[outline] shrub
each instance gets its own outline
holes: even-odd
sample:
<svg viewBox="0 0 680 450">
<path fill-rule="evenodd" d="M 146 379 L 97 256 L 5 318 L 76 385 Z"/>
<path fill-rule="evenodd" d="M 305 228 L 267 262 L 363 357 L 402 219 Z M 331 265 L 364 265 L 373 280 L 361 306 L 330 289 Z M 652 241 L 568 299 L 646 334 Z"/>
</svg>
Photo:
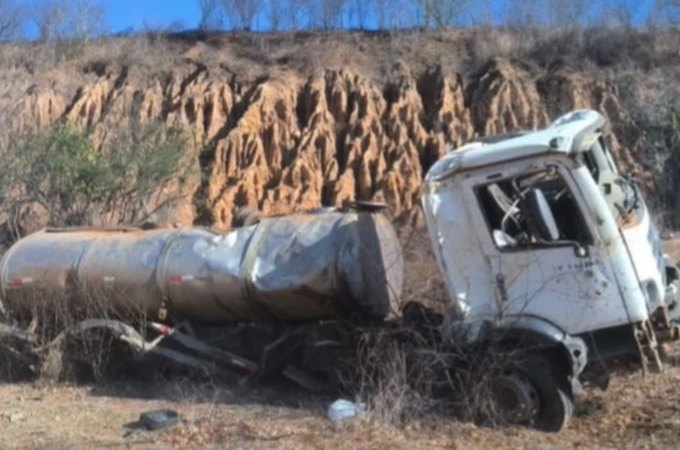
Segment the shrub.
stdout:
<svg viewBox="0 0 680 450">
<path fill-rule="evenodd" d="M 357 361 L 351 366 L 351 370 L 345 370 L 341 377 L 346 389 L 356 394 L 357 398 L 366 405 L 371 418 L 380 422 L 400 426 L 412 420 L 433 417 L 442 412 L 444 402 L 436 398 L 435 392 L 441 385 L 440 373 L 442 365 L 440 359 L 441 354 L 434 348 L 426 355 L 418 353 L 418 362 L 414 362 L 415 356 L 413 342 L 404 342 L 403 336 L 398 337 L 388 331 L 377 329 L 366 332 L 360 337 L 357 350 Z M 411 330 L 399 330 L 398 334 L 406 333 L 410 338 L 421 339 Z"/>
<path fill-rule="evenodd" d="M 191 165 L 184 162 L 186 140 L 181 130 L 153 123 L 146 125 L 136 124 L 116 132 L 101 149 L 94 146 L 86 134 L 61 123 L 46 129 L 12 138 L 0 153 L 0 182 L 4 189 L 0 198 L 0 211 L 11 217 L 16 216 L 24 205 L 38 205 L 46 212 L 48 225 L 56 226 L 139 224 L 150 219 L 161 209 L 170 205 L 182 196 Z"/>
</svg>

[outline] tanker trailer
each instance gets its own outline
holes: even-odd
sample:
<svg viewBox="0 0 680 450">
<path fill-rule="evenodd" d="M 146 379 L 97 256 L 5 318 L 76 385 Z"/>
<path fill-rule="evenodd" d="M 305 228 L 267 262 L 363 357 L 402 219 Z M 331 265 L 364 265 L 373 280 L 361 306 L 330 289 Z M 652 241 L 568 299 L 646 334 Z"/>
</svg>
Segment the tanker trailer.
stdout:
<svg viewBox="0 0 680 450">
<path fill-rule="evenodd" d="M 87 332 L 104 330 L 132 347 L 137 354 L 157 356 L 225 378 L 242 381 L 276 372 L 312 390 L 327 386 L 337 356 L 352 350 L 354 334 L 361 324 L 382 326 L 398 316 L 403 270 L 401 247 L 390 221 L 373 210 L 328 211 L 259 219 L 258 223 L 221 233 L 201 228 L 175 228 L 144 230 L 137 228 L 98 229 L 94 228 L 46 229 L 19 240 L 5 253 L 0 263 L 0 321 L 0 338 L 13 338 L 17 348 L 37 349 L 32 355 L 31 367 L 38 367 L 45 358 L 39 351 L 56 348 L 68 337 L 86 339 Z M 87 356 L 82 355 L 80 363 L 88 364 Z"/>
<path fill-rule="evenodd" d="M 8 250 L 0 264 L 1 299 L 10 317 L 28 318 L 38 310 L 49 310 L 51 302 L 64 301 L 71 312 L 96 311 L 93 302 L 123 318 L 133 312 L 171 323 L 187 320 L 193 323 L 217 325 L 239 322 L 273 321 L 300 322 L 347 318 L 363 320 L 383 320 L 397 313 L 403 270 L 401 248 L 390 222 L 381 215 L 358 211 L 295 215 L 262 219 L 256 225 L 240 228 L 224 234 L 198 228 L 142 230 L 138 229 L 47 229 L 21 239 Z"/>
</svg>

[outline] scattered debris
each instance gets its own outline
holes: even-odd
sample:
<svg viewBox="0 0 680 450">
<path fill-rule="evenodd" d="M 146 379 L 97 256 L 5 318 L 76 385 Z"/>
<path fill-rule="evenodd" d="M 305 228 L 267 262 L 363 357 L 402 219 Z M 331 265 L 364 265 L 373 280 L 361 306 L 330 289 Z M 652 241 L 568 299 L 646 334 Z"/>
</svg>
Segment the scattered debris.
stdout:
<svg viewBox="0 0 680 450">
<path fill-rule="evenodd" d="M 1 417 L 11 423 L 16 423 L 24 421 L 26 419 L 26 415 L 23 413 L 19 411 L 7 411 L 0 414 Z"/>
<path fill-rule="evenodd" d="M 146 412 L 140 415 L 139 423 L 149 431 L 153 431 L 171 427 L 177 425 L 179 421 L 179 414 L 173 410 L 165 409 L 167 410 L 158 410 Z"/>
<path fill-rule="evenodd" d="M 338 399 L 331 404 L 328 409 L 327 414 L 328 419 L 335 422 L 357 417 L 363 415 L 365 412 L 365 405 L 361 403 L 357 403 L 343 399 Z"/>
<path fill-rule="evenodd" d="M 126 424 L 127 431 L 124 435 L 124 437 L 129 437 L 144 431 L 155 431 L 176 426 L 179 422 L 180 418 L 178 412 L 168 409 L 158 410 L 148 411 L 141 414 L 138 421 Z"/>
</svg>

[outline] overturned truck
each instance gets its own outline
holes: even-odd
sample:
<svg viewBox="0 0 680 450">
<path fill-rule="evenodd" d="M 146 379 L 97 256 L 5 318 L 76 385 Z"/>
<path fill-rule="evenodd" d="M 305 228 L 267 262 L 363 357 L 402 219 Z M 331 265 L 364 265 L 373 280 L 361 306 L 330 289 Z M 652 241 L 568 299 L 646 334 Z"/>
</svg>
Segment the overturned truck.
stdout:
<svg viewBox="0 0 680 450">
<path fill-rule="evenodd" d="M 30 314 L 42 302 L 52 302 L 56 296 L 68 299 L 70 309 L 93 307 L 93 299 L 99 299 L 98 305 L 116 311 L 136 311 L 157 319 L 164 319 L 169 314 L 175 322 L 185 320 L 214 325 L 255 321 L 318 321 L 352 316 L 382 320 L 399 310 L 398 303 L 402 282 L 403 264 L 399 242 L 390 223 L 381 215 L 358 211 L 345 213 L 332 212 L 261 219 L 258 224 L 222 234 L 201 228 L 143 230 L 135 229 L 47 229 L 20 240 L 3 256 L 2 275 L 5 307 L 14 314 Z"/>
<path fill-rule="evenodd" d="M 25 323 L 35 319 L 53 323 L 66 318 L 77 331 L 105 327 L 136 346 L 138 351 L 158 353 L 180 363 L 214 372 L 225 366 L 255 377 L 275 370 L 309 388 L 317 388 L 321 382 L 299 367 L 328 369 L 331 349 L 346 347 L 347 324 L 382 322 L 398 315 L 403 272 L 402 250 L 391 223 L 382 215 L 356 209 L 343 212 L 324 210 L 319 212 L 271 218 L 257 218 L 256 223 L 224 234 L 201 228 L 173 228 L 146 230 L 135 228 L 101 229 L 47 229 L 20 240 L 4 255 L 1 265 L 2 295 L 6 315 Z M 180 344 L 180 349 L 166 347 L 161 339 L 149 343 L 141 337 L 150 330 L 136 330 L 142 325 Z M 221 345 L 209 347 L 205 342 L 217 342 Z"/>
<path fill-rule="evenodd" d="M 482 139 L 450 152 L 430 168 L 423 185 L 422 202 L 433 249 L 449 295 L 446 313 L 419 315 L 434 320 L 437 332 L 418 342 L 436 347 L 445 354 L 459 348 L 512 354 L 500 367 L 490 367 L 495 408 L 505 421 L 555 431 L 567 424 L 585 372 L 603 367 L 602 361 L 625 357 L 636 359 L 644 371 L 662 370 L 661 343 L 678 339 L 678 270 L 662 252 L 658 234 L 637 184 L 619 171 L 604 139 L 604 117 L 593 111 L 576 111 L 558 119 L 544 130 Z M 45 230 L 18 241 L 4 256 L 0 265 L 1 298 L 7 322 L 0 331 L 31 340 L 30 330 L 17 326 L 58 308 L 83 319 L 68 330 L 71 334 L 92 328 L 106 328 L 142 353 L 156 353 L 186 365 L 222 371 L 230 368 L 250 376 L 276 372 L 313 389 L 321 372 L 331 378 L 338 355 L 357 346 L 356 331 L 365 328 L 399 328 L 403 306 L 399 304 L 403 267 L 401 249 L 391 224 L 369 204 L 360 204 L 354 209 L 264 219 L 224 234 L 198 229 Z M 443 357 L 441 374 L 448 375 L 466 361 Z"/>
</svg>

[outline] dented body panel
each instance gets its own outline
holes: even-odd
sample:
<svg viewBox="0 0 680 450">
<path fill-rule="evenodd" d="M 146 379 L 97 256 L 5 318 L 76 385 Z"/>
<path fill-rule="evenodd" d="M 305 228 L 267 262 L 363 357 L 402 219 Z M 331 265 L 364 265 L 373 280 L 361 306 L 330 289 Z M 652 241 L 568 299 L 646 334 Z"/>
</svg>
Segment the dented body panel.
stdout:
<svg viewBox="0 0 680 450">
<path fill-rule="evenodd" d="M 602 208 L 607 206 L 595 201 L 599 196 L 583 195 L 580 191 L 591 194 L 596 185 L 588 186 L 588 178 L 581 168 L 572 172 L 567 169 L 571 162 L 555 156 L 539 160 L 520 160 L 506 164 L 501 168 L 493 166 L 463 175 L 454 182 L 445 182 L 432 188 L 426 198 L 426 210 L 429 230 L 436 230 L 435 248 L 443 267 L 454 309 L 462 314 L 462 318 L 472 330 L 486 321 L 502 322 L 509 326 L 523 315 L 541 317 L 549 323 L 557 324 L 568 334 L 576 335 L 595 329 L 607 328 L 644 319 L 649 315 L 622 238 L 616 231 L 616 227 L 609 215 L 600 213 Z M 595 240 L 584 249 L 588 254 L 580 257 L 569 243 L 549 248 L 531 248 L 503 251 L 496 247 L 474 193 L 474 186 L 485 183 L 489 176 L 499 179 L 542 169 L 549 166 L 561 167 L 559 171 L 572 189 L 579 194 L 577 202 L 584 216 L 594 218 L 586 222 Z"/>
<path fill-rule="evenodd" d="M 99 301 L 123 315 L 146 314 L 156 317 L 161 310 L 202 323 L 224 323 L 271 319 L 305 321 L 355 316 L 373 319 L 384 319 L 397 313 L 402 280 L 403 264 L 400 247 L 392 226 L 383 216 L 361 212 L 300 215 L 266 219 L 257 224 L 222 234 L 199 228 L 150 230 L 48 230 L 23 238 L 7 252 L 0 263 L 2 296 L 6 308 L 11 312 L 27 314 L 39 305 L 49 304 L 59 298 L 66 299 L 73 308 L 88 307 Z"/>
<path fill-rule="evenodd" d="M 504 139 L 470 144 L 443 157 L 429 171 L 424 184 L 422 200 L 431 240 L 444 277 L 458 325 L 467 332 L 468 339 L 478 339 L 485 325 L 508 330 L 518 327 L 527 318 L 561 330 L 565 337 L 586 337 L 593 333 L 606 337 L 627 326 L 631 340 L 626 352 L 648 351 L 658 360 L 655 337 L 646 325 L 676 303 L 677 286 L 667 284 L 657 231 L 633 181 L 619 174 L 601 136 L 604 119 L 594 111 L 578 111 L 564 116 L 545 129 Z M 669 326 L 669 319 L 654 322 Z"/>
</svg>

